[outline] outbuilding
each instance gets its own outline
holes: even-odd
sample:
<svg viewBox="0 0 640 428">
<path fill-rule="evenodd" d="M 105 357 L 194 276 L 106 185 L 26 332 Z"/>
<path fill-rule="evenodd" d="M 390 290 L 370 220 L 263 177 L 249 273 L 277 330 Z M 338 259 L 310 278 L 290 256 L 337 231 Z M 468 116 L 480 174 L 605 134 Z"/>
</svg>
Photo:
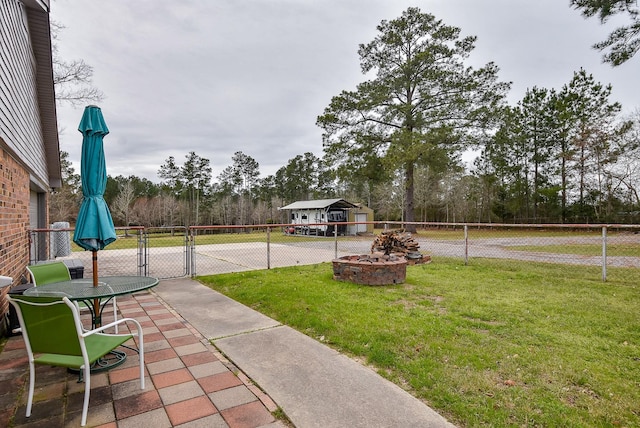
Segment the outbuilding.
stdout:
<svg viewBox="0 0 640 428">
<path fill-rule="evenodd" d="M 351 235 L 362 234 L 374 234 L 374 210 L 360 203 L 355 203 L 356 207 L 352 208 L 347 211 L 348 216 L 347 218 L 347 222 L 354 222 L 357 224 L 351 224 L 347 225 L 347 234 Z"/>
<path fill-rule="evenodd" d="M 339 235 L 354 234 L 361 232 L 367 232 L 369 226 L 373 233 L 373 225 L 350 225 L 339 223 L 369 221 L 373 219 L 373 211 L 360 205 L 349 202 L 343 199 L 330 199 L 298 201 L 278 209 L 289 211 L 289 221 L 292 226 L 286 231 L 289 233 L 309 235 L 315 235 L 332 236 L 336 230 Z"/>
</svg>

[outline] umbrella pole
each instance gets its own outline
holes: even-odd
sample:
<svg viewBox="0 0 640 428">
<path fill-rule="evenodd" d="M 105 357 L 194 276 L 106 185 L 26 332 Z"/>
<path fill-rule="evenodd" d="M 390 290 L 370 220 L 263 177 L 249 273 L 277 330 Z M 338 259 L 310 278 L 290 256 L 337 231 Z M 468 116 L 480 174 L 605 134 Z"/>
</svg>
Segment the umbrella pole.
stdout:
<svg viewBox="0 0 640 428">
<path fill-rule="evenodd" d="M 93 286 L 96 287 L 98 286 L 98 264 L 97 251 L 93 249 L 92 254 L 92 266 Z M 95 327 L 100 327 L 101 323 L 101 320 L 98 314 L 100 314 L 100 303 L 99 299 L 94 299 L 93 303 L 93 307 L 95 323 Z"/>
<path fill-rule="evenodd" d="M 93 250 L 92 253 L 92 264 L 93 282 L 93 286 L 96 287 L 98 286 L 98 268 L 97 251 Z"/>
</svg>

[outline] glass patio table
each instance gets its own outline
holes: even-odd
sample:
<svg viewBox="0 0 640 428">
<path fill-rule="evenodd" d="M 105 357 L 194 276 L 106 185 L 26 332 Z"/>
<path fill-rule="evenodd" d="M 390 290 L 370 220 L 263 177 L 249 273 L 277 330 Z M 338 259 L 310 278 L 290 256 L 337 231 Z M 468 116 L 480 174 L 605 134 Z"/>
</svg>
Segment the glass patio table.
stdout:
<svg viewBox="0 0 640 428">
<path fill-rule="evenodd" d="M 24 295 L 31 296 L 66 296 L 70 300 L 85 303 L 91 313 L 92 329 L 102 325 L 102 314 L 105 307 L 114 297 L 144 291 L 157 285 L 159 281 L 157 278 L 144 276 L 105 276 L 98 278 L 98 285 L 94 287 L 92 278 L 75 279 L 47 284 L 30 288 L 24 291 Z M 92 370 L 105 370 L 116 366 L 124 362 L 126 356 L 125 352 L 114 351 L 111 358 L 106 358 L 99 362 Z M 94 306 L 96 302 L 100 303 Z"/>
</svg>

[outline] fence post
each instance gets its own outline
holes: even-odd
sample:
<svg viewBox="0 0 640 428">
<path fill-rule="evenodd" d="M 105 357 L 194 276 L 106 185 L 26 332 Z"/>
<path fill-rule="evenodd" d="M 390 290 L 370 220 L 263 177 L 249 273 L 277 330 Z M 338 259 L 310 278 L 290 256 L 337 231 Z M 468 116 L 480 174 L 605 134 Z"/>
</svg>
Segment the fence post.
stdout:
<svg viewBox="0 0 640 428">
<path fill-rule="evenodd" d="M 267 237 L 267 269 L 270 269 L 270 233 L 271 229 L 272 228 L 268 227 L 266 229 L 267 234 L 266 239 Z"/>
<path fill-rule="evenodd" d="M 188 232 L 188 247 L 189 249 L 188 254 L 188 258 L 190 262 L 188 264 L 189 268 L 189 273 L 192 278 L 196 276 L 196 256 L 195 247 L 196 243 L 195 241 L 196 229 L 189 227 Z"/>
<path fill-rule="evenodd" d="M 142 239 L 143 239 L 142 235 L 143 231 L 142 230 L 138 230 L 137 237 L 137 264 L 138 274 L 139 276 L 143 276 L 143 270 L 142 265 L 143 267 L 142 245 Z"/>
<path fill-rule="evenodd" d="M 465 265 L 468 265 L 468 227 L 465 223 L 464 228 L 464 255 Z"/>
<path fill-rule="evenodd" d="M 31 230 L 30 232 L 29 230 L 29 241 L 30 245 L 29 248 L 30 252 L 29 259 L 29 264 L 35 264 L 36 262 L 37 246 L 37 238 L 38 240 L 37 234 L 35 231 Z"/>
<path fill-rule="evenodd" d="M 338 238 L 337 240 L 338 235 L 337 230 L 338 232 L 338 227 L 339 226 L 335 225 L 334 230 L 334 259 L 337 259 L 338 257 Z"/>
<path fill-rule="evenodd" d="M 602 232 L 602 281 L 605 282 L 607 281 L 607 256 L 606 252 L 607 246 L 607 227 L 603 225 Z"/>
<path fill-rule="evenodd" d="M 192 255 L 190 247 L 190 240 L 189 235 L 190 231 L 188 227 L 184 227 L 184 243 L 183 241 L 184 249 L 184 275 L 190 275 L 191 271 L 191 264 L 190 266 Z"/>
<path fill-rule="evenodd" d="M 138 247 L 137 251 L 138 263 L 138 275 L 143 276 L 148 275 L 148 236 L 146 228 L 138 229 Z"/>
<path fill-rule="evenodd" d="M 143 242 L 144 258 L 144 272 L 145 276 L 149 275 L 150 271 L 149 266 L 150 261 L 149 252 L 149 234 L 147 229 L 144 229 L 144 238 Z"/>
</svg>

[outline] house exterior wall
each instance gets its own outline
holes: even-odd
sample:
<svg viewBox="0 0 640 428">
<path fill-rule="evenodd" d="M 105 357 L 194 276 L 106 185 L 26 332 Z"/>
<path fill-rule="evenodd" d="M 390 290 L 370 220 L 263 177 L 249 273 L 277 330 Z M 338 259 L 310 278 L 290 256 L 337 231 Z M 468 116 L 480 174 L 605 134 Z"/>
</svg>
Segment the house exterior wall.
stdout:
<svg viewBox="0 0 640 428">
<path fill-rule="evenodd" d="M 5 149 L 11 152 L 27 166 L 33 177 L 34 183 L 44 191 L 48 190 L 49 175 L 47 167 L 36 84 L 36 64 L 27 22 L 27 14 L 25 6 L 17 0 L 3 0 L 0 4 L 0 59 L 0 136 L 6 145 Z"/>
<path fill-rule="evenodd" d="M 48 12 L 49 2 L 44 0 L 1 0 L 0 5 L 0 275 L 13 277 L 13 286 L 18 285 L 25 276 L 30 250 L 29 228 L 44 227 L 48 222 L 48 203 L 49 189 L 60 182 L 60 165 L 54 102 Z M 8 310 L 8 303 L 5 296 L 11 288 L 3 287 L 0 291 L 0 320 Z M 4 333 L 4 323 L 0 323 L 0 334 Z M 34 200 L 38 206 L 32 206 Z"/>
<path fill-rule="evenodd" d="M 29 263 L 29 217 L 30 186 L 29 173 L 14 159 L 4 150 L 0 150 L 0 263 L 2 267 L 2 275 L 14 278 L 14 284 L 18 284 L 21 277 L 24 273 L 25 266 Z M 0 313 L 5 313 L 8 307 L 6 299 L 0 298 Z M 8 292 L 8 287 L 3 289 L 3 295 Z"/>
</svg>

